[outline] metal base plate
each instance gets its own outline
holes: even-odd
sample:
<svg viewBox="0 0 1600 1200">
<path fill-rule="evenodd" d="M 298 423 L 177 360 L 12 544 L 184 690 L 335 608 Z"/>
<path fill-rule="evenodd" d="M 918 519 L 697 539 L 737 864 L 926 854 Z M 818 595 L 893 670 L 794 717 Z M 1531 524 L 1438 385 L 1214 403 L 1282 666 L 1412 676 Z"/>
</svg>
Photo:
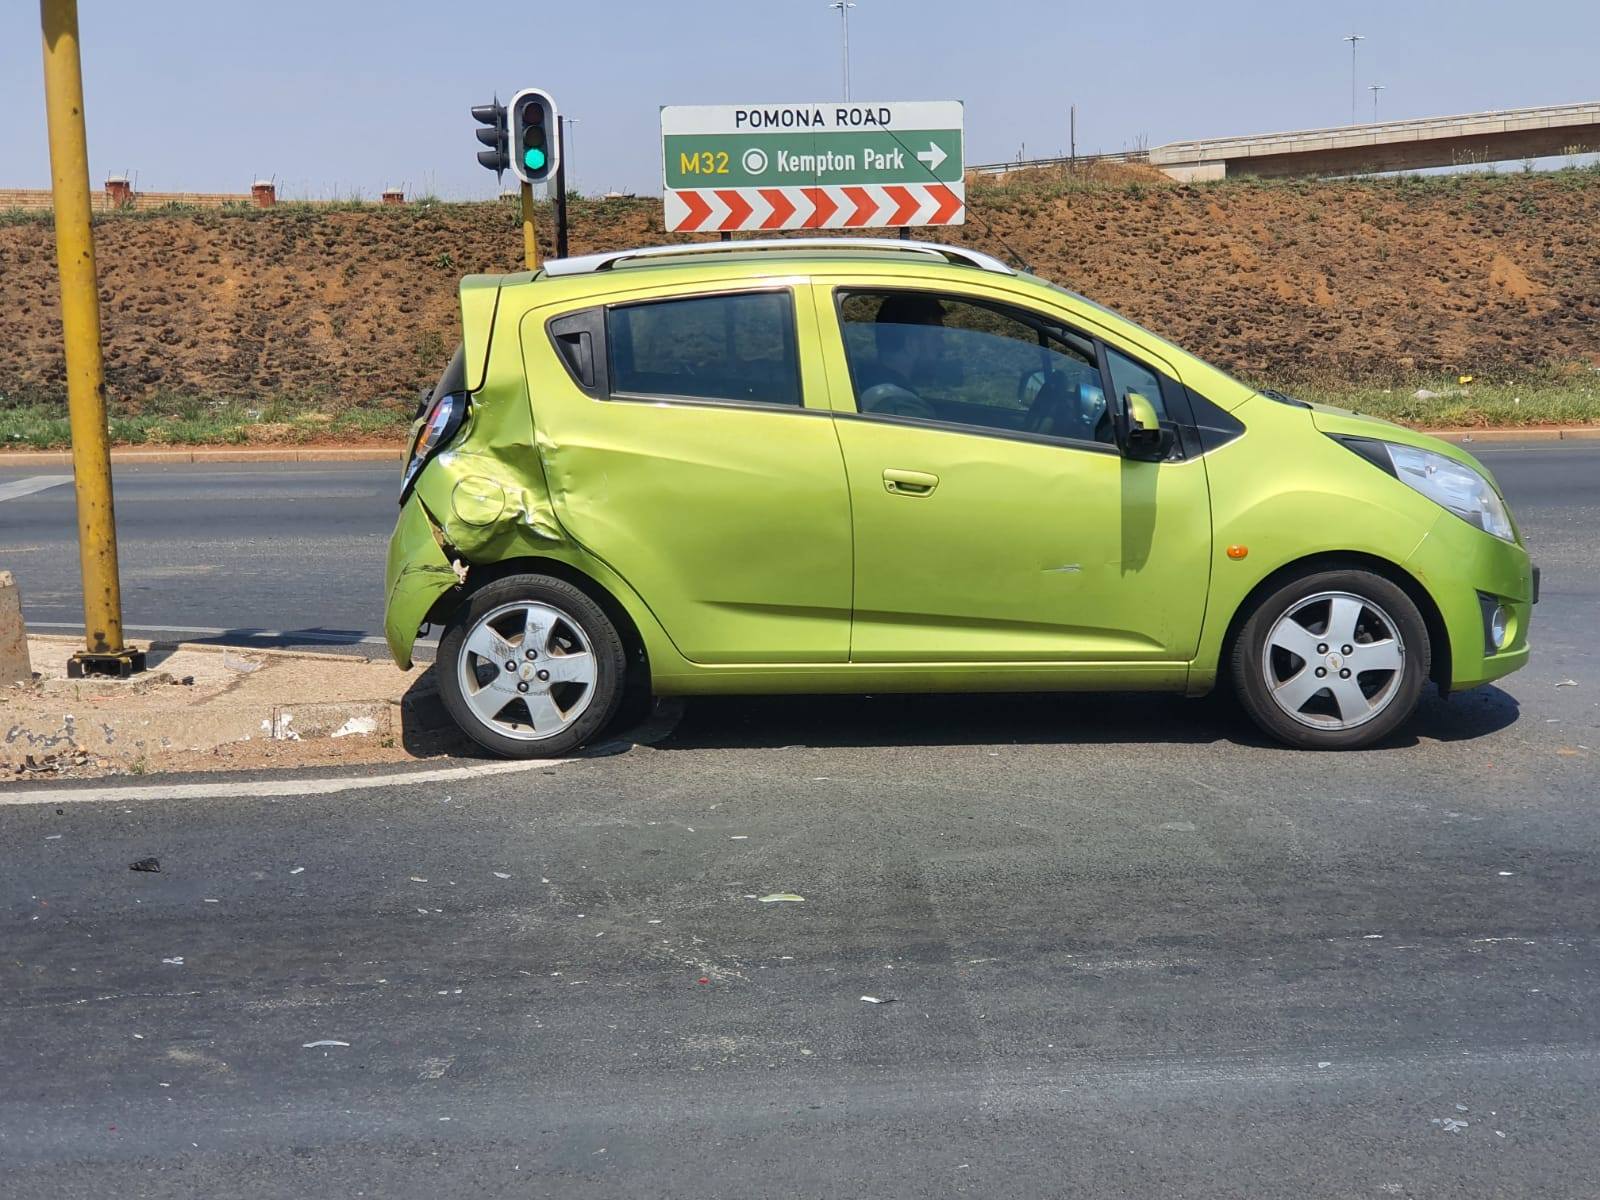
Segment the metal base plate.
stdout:
<svg viewBox="0 0 1600 1200">
<path fill-rule="evenodd" d="M 80 651 L 74 654 L 67 664 L 68 678 L 106 677 L 115 678 L 126 678 L 146 670 L 146 655 L 143 650 L 125 649 L 117 652 L 101 652 Z"/>
</svg>

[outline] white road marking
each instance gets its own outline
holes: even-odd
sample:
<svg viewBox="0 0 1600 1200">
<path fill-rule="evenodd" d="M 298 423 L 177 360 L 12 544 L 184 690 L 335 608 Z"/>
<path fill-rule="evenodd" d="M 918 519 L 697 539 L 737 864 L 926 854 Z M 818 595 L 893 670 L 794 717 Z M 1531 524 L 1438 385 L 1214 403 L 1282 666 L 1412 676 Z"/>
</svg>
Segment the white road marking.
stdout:
<svg viewBox="0 0 1600 1200">
<path fill-rule="evenodd" d="M 26 478 L 7 483 L 0 484 L 0 502 L 19 498 L 72 482 L 74 477 L 70 475 L 46 475 Z"/>
<path fill-rule="evenodd" d="M 379 636 L 363 636 L 356 639 L 315 631 L 295 631 L 252 629 L 229 629 L 212 627 L 124 623 L 124 631 L 130 633 L 171 634 L 188 634 L 206 637 L 233 637 L 239 639 L 277 640 L 308 644 L 362 645 L 386 645 L 386 639 Z M 26 621 L 27 627 L 35 629 L 56 629 L 82 631 L 82 622 L 58 622 Z M 437 648 L 437 639 L 419 639 L 414 645 L 425 648 Z"/>
<path fill-rule="evenodd" d="M 547 759 L 541 760 L 497 762 L 359 777 L 334 777 L 318 779 L 285 779 L 157 785 L 118 786 L 109 783 L 69 789 L 45 788 L 0 790 L 0 806 L 33 803 L 123 802 L 141 800 L 191 800 L 324 795 L 385 787 L 437 783 L 463 782 L 479 778 L 544 769 L 569 763 L 573 759 Z"/>
</svg>

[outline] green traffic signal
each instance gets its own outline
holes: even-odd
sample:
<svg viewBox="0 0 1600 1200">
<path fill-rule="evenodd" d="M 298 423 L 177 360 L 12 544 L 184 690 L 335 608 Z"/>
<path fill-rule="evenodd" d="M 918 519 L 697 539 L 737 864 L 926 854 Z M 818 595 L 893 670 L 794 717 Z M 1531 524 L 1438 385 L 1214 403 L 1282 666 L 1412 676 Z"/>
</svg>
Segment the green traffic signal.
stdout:
<svg viewBox="0 0 1600 1200">
<path fill-rule="evenodd" d="M 553 101 L 546 92 L 536 88 L 527 88 L 518 92 L 508 107 L 510 122 L 510 162 L 520 181 L 531 184 L 548 182 L 561 156 L 558 140 L 559 120 Z"/>
</svg>

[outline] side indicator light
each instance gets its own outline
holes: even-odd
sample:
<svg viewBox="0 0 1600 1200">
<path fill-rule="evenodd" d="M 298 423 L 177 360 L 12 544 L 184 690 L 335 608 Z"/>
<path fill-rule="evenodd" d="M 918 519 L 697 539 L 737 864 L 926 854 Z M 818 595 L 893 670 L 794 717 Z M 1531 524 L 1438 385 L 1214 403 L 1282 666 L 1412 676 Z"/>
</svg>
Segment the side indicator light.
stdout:
<svg viewBox="0 0 1600 1200">
<path fill-rule="evenodd" d="M 1248 555 L 1248 550 L 1247 546 L 1236 544 L 1228 547 L 1226 551 L 1227 556 L 1231 559 L 1238 560 L 1243 559 Z"/>
</svg>

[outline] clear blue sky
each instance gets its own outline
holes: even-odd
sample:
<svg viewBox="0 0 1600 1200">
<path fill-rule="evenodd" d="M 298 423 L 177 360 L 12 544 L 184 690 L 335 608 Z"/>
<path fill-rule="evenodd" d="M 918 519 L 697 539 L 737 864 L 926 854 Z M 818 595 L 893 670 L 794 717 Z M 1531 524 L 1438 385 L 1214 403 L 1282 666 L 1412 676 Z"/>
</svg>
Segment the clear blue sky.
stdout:
<svg viewBox="0 0 1600 1200">
<path fill-rule="evenodd" d="M 841 90 L 838 15 L 821 0 L 616 0 L 426 3 L 416 0 L 80 0 L 92 177 L 136 171 L 141 189 L 244 191 L 254 176 L 277 176 L 283 196 L 375 195 L 386 185 L 458 199 L 493 196 L 495 177 L 475 164 L 470 105 L 523 86 L 544 85 L 579 123 L 572 135 L 572 180 L 582 191 L 660 191 L 658 105 L 837 99 Z M 1023 0 L 859 0 L 850 17 L 855 100 L 964 99 L 970 163 L 1065 150 L 1068 104 L 1078 104 L 1079 151 L 1113 150 L 1177 139 L 1345 123 L 1350 111 L 1349 31 L 1359 32 L 1359 115 L 1371 117 L 1370 83 L 1381 82 L 1380 116 L 1396 117 L 1600 99 L 1600 4 L 1592 0 L 1370 0 L 1324 4 L 1236 0 L 1070 3 Z M 37 10 L 32 0 L 9 0 L 0 17 L 0 187 L 48 184 Z"/>
</svg>

